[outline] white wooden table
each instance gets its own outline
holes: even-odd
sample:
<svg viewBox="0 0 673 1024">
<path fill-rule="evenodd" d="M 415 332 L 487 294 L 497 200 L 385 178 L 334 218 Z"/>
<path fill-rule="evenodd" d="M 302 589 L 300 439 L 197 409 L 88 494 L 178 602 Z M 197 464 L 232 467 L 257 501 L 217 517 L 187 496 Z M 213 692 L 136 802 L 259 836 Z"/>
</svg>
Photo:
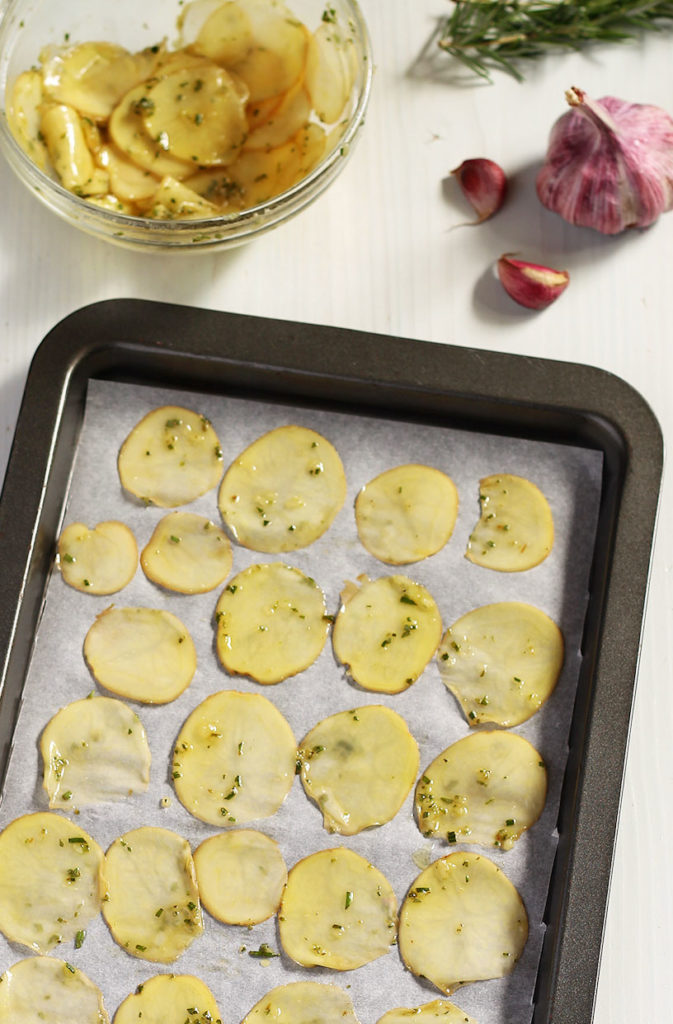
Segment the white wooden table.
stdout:
<svg viewBox="0 0 673 1024">
<path fill-rule="evenodd" d="M 540 207 L 533 184 L 552 123 L 565 109 L 564 90 L 574 84 L 596 97 L 608 94 L 673 109 L 673 35 L 652 36 L 643 42 L 554 57 L 528 68 L 525 85 L 498 73 L 492 85 L 468 80 L 447 61 L 433 70 L 418 64 L 418 59 L 446 0 L 361 0 L 372 34 L 376 63 L 375 85 L 365 127 L 351 162 L 326 195 L 291 223 L 245 248 L 217 255 L 151 256 L 131 253 L 86 237 L 53 216 L 0 164 L 2 223 L 0 234 L 0 476 L 4 473 L 26 373 L 35 347 L 51 326 L 78 307 L 106 297 L 140 297 L 373 331 L 412 338 L 594 364 L 625 378 L 645 396 L 659 418 L 667 441 L 673 436 L 673 305 L 670 280 L 673 261 L 673 212 L 648 231 L 612 238 L 570 227 Z M 673 839 L 673 761 L 670 736 L 673 723 L 673 533 L 668 527 L 673 508 L 670 479 L 665 481 L 661 508 L 595 1016 L 595 1024 L 648 1024 L 669 1019 L 673 996 L 670 956 L 673 894 L 669 862 Z M 539 315 L 512 304 L 491 274 L 494 261 L 505 250 L 570 271 L 571 285 L 558 303 Z M 490 156 L 511 174 L 510 201 L 496 218 L 478 227 L 457 227 L 471 216 L 446 174 L 466 157 Z"/>
</svg>

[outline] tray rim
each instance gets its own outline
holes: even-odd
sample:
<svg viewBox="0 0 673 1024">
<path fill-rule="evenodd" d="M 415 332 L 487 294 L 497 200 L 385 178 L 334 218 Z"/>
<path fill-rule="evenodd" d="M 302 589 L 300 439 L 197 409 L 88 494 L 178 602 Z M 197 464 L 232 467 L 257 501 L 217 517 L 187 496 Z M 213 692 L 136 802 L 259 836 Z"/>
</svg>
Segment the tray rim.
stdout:
<svg viewBox="0 0 673 1024">
<path fill-rule="evenodd" d="M 55 521 L 59 498 L 48 483 L 67 471 L 68 437 L 74 443 L 88 379 L 99 376 L 180 387 L 177 370 L 190 365 L 190 390 L 221 390 L 223 386 L 258 387 L 262 380 L 267 394 L 288 397 L 288 387 L 318 403 L 334 402 L 334 385 L 369 408 L 418 415 L 448 414 L 468 429 L 476 423 L 491 430 L 600 448 L 606 460 L 600 529 L 604 529 L 602 565 L 595 556 L 587 634 L 593 632 L 582 673 L 592 679 L 586 706 L 575 711 L 570 757 L 562 808 L 572 805 L 571 832 L 562 828 L 546 916 L 550 923 L 538 975 L 534 1024 L 591 1021 L 609 886 L 663 462 L 663 439 L 659 424 L 641 395 L 621 378 L 595 367 L 355 331 L 133 299 L 111 299 L 83 307 L 57 323 L 38 346 L 28 374 L 0 502 L 0 533 L 11 556 L 5 565 L 5 599 L 0 605 L 0 771 L 3 745 L 9 751 L 21 664 L 27 664 L 34 628 L 39 618 L 42 588 L 52 557 L 54 533 L 44 526 Z M 29 636 L 21 634 L 27 620 L 33 623 Z"/>
</svg>

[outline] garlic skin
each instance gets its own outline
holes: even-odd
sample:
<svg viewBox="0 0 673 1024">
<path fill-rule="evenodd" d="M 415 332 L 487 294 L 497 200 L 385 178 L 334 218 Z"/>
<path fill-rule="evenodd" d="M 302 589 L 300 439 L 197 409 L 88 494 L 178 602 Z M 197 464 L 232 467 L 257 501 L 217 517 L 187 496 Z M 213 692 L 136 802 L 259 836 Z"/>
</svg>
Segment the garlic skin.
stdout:
<svg viewBox="0 0 673 1024">
<path fill-rule="evenodd" d="M 463 161 L 460 166 L 451 171 L 451 175 L 456 177 L 463 193 L 478 215 L 477 225 L 487 219 L 500 209 L 505 199 L 507 191 L 507 179 L 505 173 L 499 165 L 490 159 L 482 158 L 475 158 Z"/>
<path fill-rule="evenodd" d="M 664 110 L 651 105 L 633 104 L 610 96 L 593 101 L 580 89 L 574 87 L 566 92 L 566 98 L 572 109 L 560 117 L 552 128 L 546 160 L 537 178 L 537 193 L 542 203 L 572 224 L 593 228 L 604 234 L 616 234 L 630 227 L 645 228 L 673 206 L 673 120 Z"/>
<path fill-rule="evenodd" d="M 498 261 L 497 266 L 498 277 L 509 296 L 519 304 L 529 309 L 540 310 L 546 308 L 560 296 L 569 283 L 569 275 L 567 271 L 562 271 L 517 259 L 511 254 L 503 254 Z"/>
</svg>

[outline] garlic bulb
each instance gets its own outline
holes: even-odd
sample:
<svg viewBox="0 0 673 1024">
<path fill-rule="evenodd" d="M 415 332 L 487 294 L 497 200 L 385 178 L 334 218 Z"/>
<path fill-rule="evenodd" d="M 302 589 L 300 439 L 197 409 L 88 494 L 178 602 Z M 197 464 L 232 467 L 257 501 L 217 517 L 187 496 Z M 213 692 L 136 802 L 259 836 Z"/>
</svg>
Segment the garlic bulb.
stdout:
<svg viewBox="0 0 673 1024">
<path fill-rule="evenodd" d="M 572 224 L 593 228 L 605 234 L 615 234 L 629 227 L 646 227 L 655 221 L 661 213 L 673 208 L 673 119 L 663 110 L 652 105 L 632 104 L 613 97 L 591 100 L 581 89 L 573 88 L 566 92 L 566 98 L 572 109 L 559 118 L 552 129 L 546 161 L 537 178 L 537 192 L 542 203 Z"/>
</svg>

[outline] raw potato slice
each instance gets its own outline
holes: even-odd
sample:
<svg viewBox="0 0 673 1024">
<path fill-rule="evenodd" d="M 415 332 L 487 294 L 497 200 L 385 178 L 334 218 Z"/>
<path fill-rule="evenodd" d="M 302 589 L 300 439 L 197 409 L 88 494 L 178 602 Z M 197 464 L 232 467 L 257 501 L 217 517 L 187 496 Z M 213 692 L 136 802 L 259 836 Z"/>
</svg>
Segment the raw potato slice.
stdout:
<svg viewBox="0 0 673 1024">
<path fill-rule="evenodd" d="M 321 1024 L 321 1022 L 339 1022 L 345 1024 L 359 1024 L 349 995 L 336 985 L 313 982 L 296 982 L 276 987 L 268 992 L 250 1011 L 241 1024 L 265 1024 L 272 1020 L 278 1024 Z"/>
<path fill-rule="evenodd" d="M 564 656 L 564 641 L 560 630 L 546 614 L 533 606 L 518 602 L 501 602 L 479 607 L 461 617 L 447 631 L 438 650 L 438 661 L 443 682 L 459 702 L 469 724 L 475 726 L 489 722 L 508 728 L 524 722 L 534 714 L 553 692 L 562 668 Z"/>
<path fill-rule="evenodd" d="M 245 150 L 235 163 L 228 166 L 227 170 L 232 182 L 232 186 L 242 198 L 242 207 L 246 208 L 265 203 L 282 192 L 291 188 L 309 174 L 322 158 L 326 148 L 326 133 L 319 124 L 307 123 L 289 141 L 268 151 Z"/>
<path fill-rule="evenodd" d="M 350 96 L 357 73 L 357 57 L 353 40 L 348 31 L 339 25 L 325 21 L 312 36 L 309 43 L 306 64 L 306 85 L 314 108 L 319 118 L 324 122 L 330 124 L 336 122 L 342 114 Z"/>
<path fill-rule="evenodd" d="M 288 723 L 271 702 L 261 695 L 228 691 L 222 691 L 207 698 L 188 717 L 177 738 L 172 771 L 176 792 L 183 805 L 196 817 L 211 824 L 223 827 L 268 817 L 275 813 L 286 798 L 294 779 L 297 755 L 296 742 Z"/>
<path fill-rule="evenodd" d="M 187 6 L 180 17 L 179 25 L 185 38 L 191 38 L 194 33 L 191 22 L 200 18 L 201 24 L 196 32 L 197 38 L 193 48 L 197 52 L 228 68 L 244 60 L 254 43 L 250 21 L 240 4 L 231 0 L 197 0 Z"/>
<path fill-rule="evenodd" d="M 202 915 L 193 861 L 189 843 L 174 832 L 162 828 L 142 827 L 126 833 L 114 841 L 106 853 L 104 871 L 108 889 L 108 898 L 103 905 L 103 915 L 115 941 L 131 955 L 154 962 L 170 963 L 180 956 L 203 931 Z"/>
<path fill-rule="evenodd" d="M 533 483 L 524 478 L 508 474 L 501 474 L 483 478 L 480 482 L 480 495 L 481 517 L 470 536 L 465 557 L 477 565 L 504 572 L 524 571 L 537 565 L 547 557 L 553 545 L 554 529 L 551 510 L 546 498 Z"/>
<path fill-rule="evenodd" d="M 302 783 L 307 795 L 317 803 L 323 815 L 323 826 L 330 832 L 353 835 L 367 828 L 388 822 L 395 816 L 409 792 L 418 772 L 419 762 L 418 747 L 405 722 L 397 713 L 383 706 L 366 706 L 335 714 L 319 722 L 304 738 L 299 749 Z"/>
<path fill-rule="evenodd" d="M 244 145 L 244 150 L 268 150 L 283 145 L 303 127 L 309 120 L 311 109 L 310 99 L 301 81 L 288 91 L 278 104 L 274 106 L 266 121 L 260 124 L 248 137 Z"/>
<path fill-rule="evenodd" d="M 7 122 L 13 136 L 32 161 L 42 170 L 46 169 L 48 158 L 47 150 L 41 135 L 41 106 L 44 100 L 41 72 L 34 70 L 21 73 L 17 78 L 12 89 L 7 110 Z"/>
<path fill-rule="evenodd" d="M 478 844 L 510 850 L 523 832 L 536 822 L 544 807 L 547 789 L 547 771 L 541 756 L 527 740 L 514 733 L 492 730 L 469 735 L 444 750 L 426 769 L 417 785 L 415 799 L 417 823 L 424 837 L 443 838 L 450 843 Z"/>
<path fill-rule="evenodd" d="M 227 672 L 247 675 L 263 684 L 275 684 L 305 669 L 317 659 L 325 644 L 329 622 L 327 618 L 324 595 L 314 580 L 295 568 L 279 563 L 253 565 L 237 575 L 224 590 L 217 604 L 217 653 Z"/>
<path fill-rule="evenodd" d="M 142 120 L 150 137 L 161 140 L 162 147 L 179 159 L 205 165 L 227 165 L 236 158 L 244 141 L 247 128 L 244 103 L 248 96 L 242 97 L 228 72 L 214 64 L 206 64 L 193 68 L 179 68 L 163 76 L 149 87 Z"/>
<path fill-rule="evenodd" d="M 166 175 L 152 196 L 146 212 L 146 216 L 161 220 L 186 219 L 202 219 L 217 215 L 218 211 L 214 205 L 202 197 L 187 185 Z"/>
<path fill-rule="evenodd" d="M 424 587 L 401 575 L 370 580 L 365 576 L 359 577 L 360 587 L 350 584 L 342 594 L 343 605 L 336 619 L 333 632 L 333 644 L 335 655 L 347 668 L 352 679 L 365 689 L 393 694 L 404 690 L 418 678 L 434 654 L 441 636 L 441 617 L 435 601 Z"/>
<path fill-rule="evenodd" d="M 133 579 L 138 563 L 138 552 L 136 542 L 132 532 L 125 524 L 117 521 L 105 521 L 90 529 L 79 521 L 64 527 L 58 542 L 59 567 L 64 581 L 76 589 L 90 594 L 109 595 L 122 589 Z"/>
<path fill-rule="evenodd" d="M 118 456 L 118 469 L 123 488 L 145 501 L 163 507 L 172 508 L 189 502 L 212 489 L 220 478 L 222 466 L 222 451 L 218 437 L 207 418 L 191 410 L 176 406 L 165 406 L 153 410 L 136 425 L 123 443 Z"/>
<path fill-rule="evenodd" d="M 376 1024 L 404 1024 L 408 1021 L 413 1019 L 414 1024 L 436 1024 L 437 1020 L 444 1024 L 477 1024 L 474 1018 L 470 1017 L 462 1010 L 450 1002 L 443 1000 L 435 1000 L 415 1008 L 396 1008 L 389 1011 L 380 1018 Z"/>
<path fill-rule="evenodd" d="M 381 474 L 364 486 L 356 499 L 355 508 L 356 525 L 361 542 L 370 553 L 384 562 L 397 565 L 418 561 L 438 552 L 448 541 L 453 531 L 458 511 L 458 496 L 454 483 L 446 474 L 429 466 L 412 464 L 395 467 Z"/>
<path fill-rule="evenodd" d="M 121 701 L 105 697 L 91 697 L 66 705 L 47 724 L 39 741 L 44 770 L 43 785 L 49 797 L 49 806 L 62 808 L 66 805 L 78 808 L 107 801 L 117 801 L 146 790 L 149 783 L 151 756 L 144 728 L 137 715 Z"/>
<path fill-rule="evenodd" d="M 83 972 L 62 960 L 44 956 L 36 956 L 17 962 L 0 977 L 0 1021 L 4 1024 L 91 1024 L 109 1024 L 109 1018 L 104 1006 L 101 991 Z"/>
<path fill-rule="evenodd" d="M 194 857 L 197 880 L 203 906 L 217 919 L 227 924 L 249 926 L 262 922 L 272 916 L 278 908 L 287 878 L 286 866 L 278 844 L 271 838 L 257 831 L 244 829 L 214 836 L 206 840 L 195 850 Z"/>
<path fill-rule="evenodd" d="M 196 654 L 193 642 L 186 628 L 178 618 L 167 611 L 140 607 L 116 608 L 112 606 L 99 615 L 87 633 L 84 643 L 84 655 L 92 673 L 101 686 L 118 695 L 144 703 L 167 703 L 179 696 L 189 685 L 196 669 Z"/>
<path fill-rule="evenodd" d="M 142 568 L 150 580 L 164 587 L 181 593 L 192 594 L 208 592 L 221 584 L 230 572 L 232 564 L 231 545 L 224 531 L 205 517 L 185 512 L 172 512 L 165 516 L 157 525 L 141 556 Z"/>
<path fill-rule="evenodd" d="M 81 196 L 104 194 L 109 191 L 109 178 L 106 172 L 95 166 L 92 155 L 87 146 L 80 117 L 74 109 L 64 104 L 54 104 L 43 107 L 40 128 L 51 162 L 64 188 Z"/>
<path fill-rule="evenodd" d="M 95 154 L 98 164 L 108 172 L 111 192 L 122 202 L 141 202 L 152 197 L 159 186 L 161 180 L 149 171 L 138 166 L 129 160 L 112 145 L 101 145 L 95 150 L 89 141 L 90 147 Z"/>
<path fill-rule="evenodd" d="M 155 976 L 144 982 L 135 993 L 128 996 L 120 1005 L 114 1019 L 114 1024 L 184 1024 L 187 1019 L 190 1024 L 222 1024 L 222 1018 L 214 996 L 208 987 L 199 979 L 190 975 L 163 974 Z"/>
<path fill-rule="evenodd" d="M 132 162 L 160 177 L 166 175 L 182 180 L 194 172 L 194 163 L 180 160 L 168 153 L 163 139 L 158 142 L 150 136 L 145 127 L 142 115 L 144 109 L 149 104 L 148 83 L 143 83 L 129 90 L 111 114 L 108 126 L 110 138 L 121 152 L 127 155 Z"/>
<path fill-rule="evenodd" d="M 87 833 L 60 814 L 41 812 L 23 816 L 10 823 L 0 835 L 0 929 L 9 940 L 20 943 L 37 952 L 48 952 L 59 943 L 71 941 L 100 910 L 104 884 L 102 873 L 103 855 L 101 848 Z"/>
<path fill-rule="evenodd" d="M 278 916 L 280 940 L 285 952 L 296 962 L 305 967 L 320 966 L 342 971 L 358 968 L 386 954 L 396 938 L 396 899 L 390 883 L 380 871 L 358 854 L 346 848 L 334 848 L 315 853 L 298 862 L 290 871 Z"/>
<path fill-rule="evenodd" d="M 344 502 L 346 491 L 346 480 L 340 457 L 331 443 L 318 433 L 305 427 L 291 425 L 277 428 L 257 439 L 236 459 L 225 473 L 219 492 L 219 508 L 225 523 L 242 546 L 267 553 L 285 552 L 305 547 L 320 537 L 328 529 Z"/>
<path fill-rule="evenodd" d="M 503 977 L 512 971 L 523 951 L 528 936 L 528 919 L 521 897 L 504 873 L 488 858 L 468 852 L 456 852 L 436 861 L 416 878 L 404 901 L 400 912 L 399 945 L 403 961 L 414 974 L 426 978 L 448 996 L 461 985 L 469 982 Z"/>
</svg>

